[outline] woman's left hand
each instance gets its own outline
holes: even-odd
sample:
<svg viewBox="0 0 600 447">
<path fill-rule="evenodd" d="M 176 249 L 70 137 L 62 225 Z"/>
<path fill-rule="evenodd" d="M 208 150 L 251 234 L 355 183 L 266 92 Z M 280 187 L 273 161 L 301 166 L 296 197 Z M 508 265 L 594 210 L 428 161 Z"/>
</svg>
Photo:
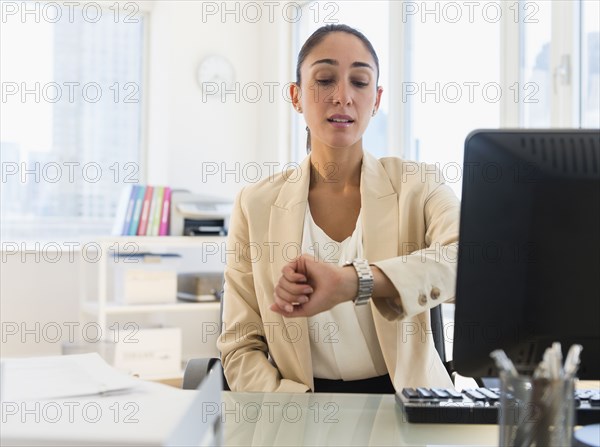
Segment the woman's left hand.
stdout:
<svg viewBox="0 0 600 447">
<path fill-rule="evenodd" d="M 342 302 L 351 300 L 357 294 L 358 284 L 358 278 L 354 268 L 339 267 L 335 264 L 315 260 L 313 256 L 307 254 L 303 255 L 285 265 L 282 270 L 282 275 L 275 286 L 274 295 L 274 304 L 270 305 L 271 310 L 287 317 L 312 316 L 329 309 Z"/>
</svg>

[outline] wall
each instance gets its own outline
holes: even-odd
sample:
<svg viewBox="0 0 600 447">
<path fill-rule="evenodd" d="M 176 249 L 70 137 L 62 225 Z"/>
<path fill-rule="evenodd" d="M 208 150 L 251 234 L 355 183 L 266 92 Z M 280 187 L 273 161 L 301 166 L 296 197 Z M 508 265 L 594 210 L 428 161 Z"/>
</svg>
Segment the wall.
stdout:
<svg viewBox="0 0 600 447">
<path fill-rule="evenodd" d="M 289 159 L 289 104 L 283 100 L 284 86 L 291 78 L 288 53 L 291 24 L 275 14 L 273 23 L 269 23 L 266 9 L 262 11 L 262 19 L 257 23 L 249 23 L 250 12 L 240 8 L 240 14 L 208 15 L 202 2 L 157 2 L 152 11 L 152 36 L 149 49 L 150 73 L 148 132 L 148 179 L 150 183 L 164 183 L 198 192 L 203 192 L 233 198 L 243 184 L 254 181 L 261 174 L 268 174 L 267 162 L 277 162 Z M 226 56 L 235 67 L 237 94 L 203 96 L 194 76 L 199 62 L 210 53 Z M 269 98 L 269 83 L 275 83 L 273 97 Z M 256 165 L 246 166 L 248 162 L 257 163 L 260 169 Z M 220 3 L 208 2 L 220 8 Z"/>
</svg>

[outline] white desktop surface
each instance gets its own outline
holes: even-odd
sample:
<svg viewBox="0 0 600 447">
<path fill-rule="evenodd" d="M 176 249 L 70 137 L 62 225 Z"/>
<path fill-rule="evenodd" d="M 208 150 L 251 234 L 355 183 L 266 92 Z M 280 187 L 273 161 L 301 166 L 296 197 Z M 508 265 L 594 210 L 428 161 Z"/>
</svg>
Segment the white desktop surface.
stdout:
<svg viewBox="0 0 600 447">
<path fill-rule="evenodd" d="M 405 421 L 403 413 L 395 403 L 394 395 L 336 394 L 244 393 L 223 392 L 221 405 L 225 445 L 456 445 L 498 445 L 498 430 L 496 425 L 468 425 L 412 424 Z M 6 415 L 4 406 L 0 434 L 3 445 L 162 445 L 168 438 L 170 433 L 192 403 L 196 391 L 186 391 L 155 383 L 143 383 L 135 390 L 129 393 L 71 399 L 56 399 L 39 403 L 40 408 L 37 412 L 33 403 L 28 402 L 27 409 L 35 409 L 33 414 Z M 69 418 L 67 402 L 78 403 L 73 409 L 73 418 Z M 56 412 L 50 413 L 58 407 L 64 411 L 55 423 Z M 215 411 L 215 403 L 209 403 L 205 408 L 207 412 Z M 89 413 L 86 421 L 82 409 L 87 403 Z M 97 410 L 99 406 L 102 414 L 95 423 Z M 39 421 L 34 420 L 36 412 L 41 416 Z M 199 421 L 205 415 L 198 414 Z"/>
<path fill-rule="evenodd" d="M 336 394 L 314 393 L 295 394 L 281 393 L 227 393 L 223 393 L 223 412 L 222 417 L 225 422 L 224 443 L 231 446 L 244 445 L 337 445 L 342 446 L 393 445 L 397 446 L 410 445 L 477 445 L 498 445 L 498 429 L 496 425 L 416 424 L 406 422 L 403 411 L 396 405 L 394 395 L 364 394 Z M 237 413 L 244 416 L 236 420 Z"/>
<path fill-rule="evenodd" d="M 130 391 L 111 394 L 20 403 L 29 413 L 21 411 L 11 416 L 8 411 L 13 409 L 11 402 L 2 402 L 2 419 L 0 423 L 0 445 L 161 445 L 177 422 L 183 415 L 194 398 L 194 392 L 181 390 L 157 383 L 139 381 L 140 385 Z"/>
</svg>

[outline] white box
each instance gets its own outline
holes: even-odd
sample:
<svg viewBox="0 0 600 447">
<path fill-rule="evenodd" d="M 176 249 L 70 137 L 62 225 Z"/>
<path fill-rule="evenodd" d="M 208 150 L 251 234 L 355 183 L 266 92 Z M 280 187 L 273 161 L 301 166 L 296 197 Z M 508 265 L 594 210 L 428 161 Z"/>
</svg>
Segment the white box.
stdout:
<svg viewBox="0 0 600 447">
<path fill-rule="evenodd" d="M 143 328 L 131 330 L 121 330 L 113 336 L 118 336 L 115 344 L 114 357 L 114 367 L 130 374 L 136 375 L 144 379 L 171 378 L 181 376 L 182 342 L 182 333 L 180 328 Z"/>
<path fill-rule="evenodd" d="M 179 264 L 179 257 L 159 255 L 147 255 L 128 259 L 132 262 L 122 259 L 114 264 L 113 272 L 114 294 L 115 302 L 126 305 L 139 304 L 156 304 L 175 303 L 177 299 L 177 268 Z"/>
</svg>

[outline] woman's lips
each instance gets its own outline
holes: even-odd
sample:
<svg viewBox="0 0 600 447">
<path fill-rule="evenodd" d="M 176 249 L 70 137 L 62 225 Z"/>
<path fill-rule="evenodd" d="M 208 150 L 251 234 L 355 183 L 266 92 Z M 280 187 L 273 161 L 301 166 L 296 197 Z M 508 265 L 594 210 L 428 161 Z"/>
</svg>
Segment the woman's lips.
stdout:
<svg viewBox="0 0 600 447">
<path fill-rule="evenodd" d="M 333 127 L 338 128 L 346 128 L 350 126 L 354 123 L 354 121 L 351 116 L 345 115 L 341 115 L 337 114 L 332 116 L 327 119 L 328 121 Z"/>
</svg>

